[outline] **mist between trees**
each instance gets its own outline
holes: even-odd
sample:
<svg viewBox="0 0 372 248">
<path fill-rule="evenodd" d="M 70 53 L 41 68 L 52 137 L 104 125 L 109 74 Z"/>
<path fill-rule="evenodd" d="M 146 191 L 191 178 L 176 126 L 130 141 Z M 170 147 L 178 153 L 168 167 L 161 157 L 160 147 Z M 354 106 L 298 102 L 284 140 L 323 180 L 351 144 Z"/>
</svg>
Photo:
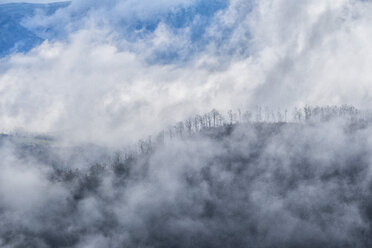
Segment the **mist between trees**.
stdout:
<svg viewBox="0 0 372 248">
<path fill-rule="evenodd" d="M 60 147 L 44 137 L 24 138 L 6 135 L 1 138 L 0 153 L 3 159 L 0 164 L 0 247 L 372 247 L 372 223 L 372 134 L 368 112 L 358 110 L 350 106 L 335 107 L 307 107 L 290 111 L 278 111 L 257 107 L 255 111 L 230 111 L 223 115 L 214 110 L 207 114 L 190 118 L 163 132 L 158 138 L 141 141 L 136 148 L 117 151 L 95 145 L 83 145 L 75 147 Z"/>
<path fill-rule="evenodd" d="M 227 111 L 227 113 L 222 113 L 215 109 L 202 115 L 196 115 L 178 123 L 170 126 L 159 134 L 157 139 L 163 140 L 164 138 L 169 139 L 176 137 L 182 137 L 194 134 L 208 128 L 225 127 L 231 126 L 236 124 L 253 123 L 310 123 L 330 121 L 337 119 L 341 119 L 345 121 L 350 121 L 356 123 L 365 123 L 372 120 L 372 112 L 366 110 L 362 111 L 350 105 L 345 105 L 341 106 L 306 106 L 302 108 L 295 108 L 290 110 L 286 109 L 274 109 L 267 107 L 257 106 L 253 109 L 243 111 L 239 109 L 235 111 L 231 110 Z"/>
</svg>

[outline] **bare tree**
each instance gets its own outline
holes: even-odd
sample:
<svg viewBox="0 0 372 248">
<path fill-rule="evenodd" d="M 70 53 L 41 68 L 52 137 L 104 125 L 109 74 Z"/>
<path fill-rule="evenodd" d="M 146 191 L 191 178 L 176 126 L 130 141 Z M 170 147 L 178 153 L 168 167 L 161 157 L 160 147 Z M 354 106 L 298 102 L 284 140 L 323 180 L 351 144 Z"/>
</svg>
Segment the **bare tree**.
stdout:
<svg viewBox="0 0 372 248">
<path fill-rule="evenodd" d="M 252 121 L 252 113 L 249 111 L 245 111 L 243 114 L 243 120 L 244 122 L 248 122 L 248 123 Z"/>
<path fill-rule="evenodd" d="M 183 137 L 184 125 L 184 123 L 182 122 L 178 122 L 175 126 L 176 133 L 178 136 L 179 137 Z"/>
<path fill-rule="evenodd" d="M 231 110 L 228 111 L 229 124 L 232 125 L 233 123 L 234 118 L 233 111 Z"/>
<path fill-rule="evenodd" d="M 218 111 L 214 109 L 211 111 L 211 113 L 213 121 L 213 126 L 216 127 L 217 121 L 218 116 L 220 115 Z"/>
<path fill-rule="evenodd" d="M 210 128 L 212 125 L 211 126 L 212 122 L 212 118 L 211 114 L 207 113 L 202 117 L 204 117 L 205 125 L 205 127 Z"/>
<path fill-rule="evenodd" d="M 192 130 L 192 120 L 191 119 L 187 119 L 186 121 L 185 119 L 185 126 L 189 136 L 190 134 L 191 136 Z"/>
<path fill-rule="evenodd" d="M 196 115 L 194 118 L 194 127 L 196 132 L 200 130 L 202 126 L 201 127 L 202 121 L 201 119 L 203 118 L 199 115 Z"/>
</svg>

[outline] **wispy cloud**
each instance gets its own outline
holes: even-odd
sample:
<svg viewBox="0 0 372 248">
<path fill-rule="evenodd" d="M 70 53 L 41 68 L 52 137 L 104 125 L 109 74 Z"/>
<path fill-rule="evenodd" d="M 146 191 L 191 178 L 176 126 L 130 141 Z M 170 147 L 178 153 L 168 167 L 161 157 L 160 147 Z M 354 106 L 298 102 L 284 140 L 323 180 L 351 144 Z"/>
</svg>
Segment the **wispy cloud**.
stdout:
<svg viewBox="0 0 372 248">
<path fill-rule="evenodd" d="M 64 129 L 75 133 L 74 137 L 83 137 L 87 139 L 102 137 L 109 140 L 113 137 L 137 138 L 145 133 L 154 131 L 166 124 L 196 112 L 203 112 L 215 107 L 224 110 L 241 107 L 245 108 L 257 104 L 282 107 L 308 104 L 352 104 L 364 108 L 371 102 L 370 74 L 369 69 L 372 62 L 368 41 L 372 34 L 369 27 L 371 3 L 367 1 L 268 1 L 251 2 L 234 0 L 221 5 L 214 12 L 203 15 L 201 8 L 188 19 L 186 14 L 182 17 L 186 24 L 177 26 L 174 21 L 167 19 L 171 13 L 182 13 L 198 6 L 199 1 L 145 1 L 135 4 L 131 1 L 111 1 L 107 2 L 75 1 L 68 7 L 57 11 L 55 15 L 42 20 L 36 17 L 24 21 L 29 28 L 50 27 L 65 33 L 64 39 L 51 39 L 27 54 L 17 54 L 2 60 L 1 91 L 1 123 L 3 129 L 22 128 L 26 130 L 59 132 Z M 206 18 L 200 38 L 195 41 L 194 36 L 202 18 Z"/>
</svg>

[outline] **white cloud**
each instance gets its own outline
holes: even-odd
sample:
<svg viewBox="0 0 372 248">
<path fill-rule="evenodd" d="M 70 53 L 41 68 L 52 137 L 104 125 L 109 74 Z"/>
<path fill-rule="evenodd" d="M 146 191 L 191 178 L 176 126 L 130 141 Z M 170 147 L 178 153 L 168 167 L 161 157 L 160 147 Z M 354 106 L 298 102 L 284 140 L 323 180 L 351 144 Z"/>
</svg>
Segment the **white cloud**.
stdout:
<svg viewBox="0 0 372 248">
<path fill-rule="evenodd" d="M 226 110 L 232 108 L 246 108 L 258 104 L 282 107 L 310 104 L 353 104 L 359 107 L 367 107 L 371 102 L 370 71 L 372 59 L 368 42 L 372 37 L 370 12 L 372 7 L 370 2 L 345 0 L 335 1 L 260 1 L 253 4 L 253 10 L 244 1 L 234 0 L 226 10 L 219 12 L 206 32 L 211 41 L 206 50 L 187 63 L 174 65 L 148 64 L 145 59 L 154 51 L 173 43 L 186 48 L 189 44 L 183 35 L 189 31 L 186 27 L 182 32 L 169 32 L 166 25 L 160 25 L 156 31 L 134 44 L 120 40 L 110 25 L 97 25 L 95 17 L 106 19 L 108 14 L 99 7 L 89 15 L 89 24 L 71 34 L 66 42 L 45 43 L 26 55 L 15 55 L 2 61 L 3 72 L 0 77 L 1 129 L 10 130 L 16 127 L 31 131 L 68 134 L 76 140 L 116 143 L 131 141 L 154 132 L 175 121 L 180 120 L 195 112 L 203 112 L 215 108 Z M 131 1 L 113 1 L 106 4 L 115 6 L 113 16 L 131 12 L 147 15 L 188 1 L 152 3 L 134 5 Z M 85 1 L 79 1 L 70 8 L 82 8 L 91 4 Z M 229 38 L 217 44 L 225 30 L 232 30 Z M 97 6 L 106 5 L 100 2 Z"/>
</svg>

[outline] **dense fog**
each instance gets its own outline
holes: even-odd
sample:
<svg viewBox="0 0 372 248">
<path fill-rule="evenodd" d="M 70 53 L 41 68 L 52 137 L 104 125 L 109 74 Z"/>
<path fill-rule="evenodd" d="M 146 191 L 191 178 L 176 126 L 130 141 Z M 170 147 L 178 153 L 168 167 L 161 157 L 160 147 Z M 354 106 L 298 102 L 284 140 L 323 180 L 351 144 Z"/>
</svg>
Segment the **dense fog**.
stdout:
<svg viewBox="0 0 372 248">
<path fill-rule="evenodd" d="M 0 168 L 0 216 L 1 220 L 0 237 L 2 247 L 369 247 L 372 243 L 371 236 L 372 212 L 371 163 L 372 133 L 370 123 L 355 112 L 349 112 L 343 116 L 322 115 L 323 119 L 313 115 L 307 119 L 284 122 L 257 121 L 216 124 L 196 130 L 192 128 L 171 136 L 163 134 L 162 138 L 149 139 L 127 149 L 118 150 L 90 145 L 77 147 L 59 146 L 58 141 L 47 137 L 32 137 L 20 134 L 2 137 L 1 154 L 3 158 Z"/>
</svg>

